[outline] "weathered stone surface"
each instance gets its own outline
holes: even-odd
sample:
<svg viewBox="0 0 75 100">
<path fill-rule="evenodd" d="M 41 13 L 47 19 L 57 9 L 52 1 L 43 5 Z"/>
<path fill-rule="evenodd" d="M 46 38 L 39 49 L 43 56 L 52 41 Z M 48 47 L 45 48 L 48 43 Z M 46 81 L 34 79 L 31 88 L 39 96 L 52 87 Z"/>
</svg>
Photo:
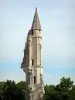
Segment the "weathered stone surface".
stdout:
<svg viewBox="0 0 75 100">
<path fill-rule="evenodd" d="M 31 29 L 34 30 L 42 30 L 41 27 L 38 15 L 37 9 L 36 9 L 33 21 Z"/>
<path fill-rule="evenodd" d="M 24 56 L 23 61 L 21 65 L 21 69 L 22 67 L 23 69 L 26 74 L 26 100 L 42 100 L 43 98 L 44 91 L 43 80 L 42 68 L 41 65 L 42 65 L 41 60 L 41 44 L 42 46 L 41 42 L 42 38 L 41 33 L 41 27 L 37 11 L 36 9 L 33 21 L 31 30 L 29 30 L 27 37 L 25 48 L 24 52 Z"/>
</svg>

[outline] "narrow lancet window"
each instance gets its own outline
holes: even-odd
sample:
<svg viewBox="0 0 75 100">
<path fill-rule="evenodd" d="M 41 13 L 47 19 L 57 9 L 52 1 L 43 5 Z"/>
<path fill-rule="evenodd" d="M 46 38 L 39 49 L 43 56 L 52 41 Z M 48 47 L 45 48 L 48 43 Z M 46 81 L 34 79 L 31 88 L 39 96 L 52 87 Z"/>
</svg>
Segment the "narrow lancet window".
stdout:
<svg viewBox="0 0 75 100">
<path fill-rule="evenodd" d="M 32 59 L 32 67 L 34 64 L 34 59 Z"/>
<path fill-rule="evenodd" d="M 34 76 L 34 84 L 36 84 L 36 76 Z"/>
</svg>

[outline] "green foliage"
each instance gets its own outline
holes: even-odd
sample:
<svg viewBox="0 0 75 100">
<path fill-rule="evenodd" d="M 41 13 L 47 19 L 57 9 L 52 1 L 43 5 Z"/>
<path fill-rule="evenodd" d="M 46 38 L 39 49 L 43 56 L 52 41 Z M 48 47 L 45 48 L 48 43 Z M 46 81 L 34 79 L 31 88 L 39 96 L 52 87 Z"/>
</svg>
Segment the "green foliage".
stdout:
<svg viewBox="0 0 75 100">
<path fill-rule="evenodd" d="M 60 84 L 55 85 L 57 86 L 50 85 L 46 85 L 45 88 L 44 100 L 75 100 L 75 85 L 73 85 L 73 80 L 72 82 L 70 78 L 63 78 L 65 77 L 61 78 L 60 83 Z"/>
<path fill-rule="evenodd" d="M 45 85 L 44 88 L 45 92 L 44 96 L 44 100 L 75 100 L 75 86 L 71 80 L 70 78 L 63 78 L 65 77 L 61 78 L 60 83 L 56 85 Z M 17 85 L 14 81 L 8 80 L 5 82 L 0 82 L 0 100 L 26 100 L 25 96 L 26 90 L 26 82 L 22 81 L 17 83 Z"/>
<path fill-rule="evenodd" d="M 22 81 L 18 83 L 17 82 L 17 87 L 20 89 L 26 90 L 26 82 Z"/>
<path fill-rule="evenodd" d="M 25 100 L 26 90 L 26 82 L 22 81 L 16 84 L 18 91 L 18 98 L 20 98 L 16 100 Z"/>
<path fill-rule="evenodd" d="M 0 82 L 0 100 L 2 100 L 3 96 L 3 87 L 5 83 L 6 82 Z"/>
<path fill-rule="evenodd" d="M 0 100 L 25 100 L 25 88 L 24 83 L 26 82 L 23 82 L 23 81 L 16 84 L 14 81 L 8 80 L 6 80 L 8 81 L 4 83 L 0 82 L 0 87 L 1 85 L 0 90 Z M 1 91 L 2 91 L 2 92 L 1 93 Z"/>
<path fill-rule="evenodd" d="M 70 78 L 64 78 L 64 77 L 61 79 L 60 86 L 63 91 L 68 91 L 72 88 L 73 84 L 73 80 L 72 82 Z"/>
</svg>

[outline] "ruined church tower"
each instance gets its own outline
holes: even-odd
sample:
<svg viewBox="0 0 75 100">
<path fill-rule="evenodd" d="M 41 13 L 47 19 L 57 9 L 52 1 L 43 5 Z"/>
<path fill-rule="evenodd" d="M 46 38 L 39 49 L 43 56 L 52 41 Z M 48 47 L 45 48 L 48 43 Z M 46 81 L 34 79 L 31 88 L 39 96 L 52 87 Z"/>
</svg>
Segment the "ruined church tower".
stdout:
<svg viewBox="0 0 75 100">
<path fill-rule="evenodd" d="M 26 100 L 43 100 L 44 89 L 43 82 L 42 68 L 41 55 L 41 46 L 42 48 L 41 44 L 42 46 L 41 40 L 42 42 L 42 36 L 41 31 L 42 31 L 38 15 L 37 9 L 36 8 L 34 17 L 31 28 L 28 33 L 26 43 L 25 42 L 24 56 L 23 61 L 21 65 L 21 68 L 23 68 L 23 70 L 26 74 Z"/>
</svg>

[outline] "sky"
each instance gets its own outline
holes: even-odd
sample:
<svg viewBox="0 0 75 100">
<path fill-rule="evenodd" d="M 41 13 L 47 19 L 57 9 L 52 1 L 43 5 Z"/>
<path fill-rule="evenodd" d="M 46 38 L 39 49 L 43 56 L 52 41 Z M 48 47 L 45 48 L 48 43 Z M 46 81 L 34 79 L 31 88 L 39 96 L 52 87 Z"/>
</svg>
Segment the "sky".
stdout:
<svg viewBox="0 0 75 100">
<path fill-rule="evenodd" d="M 75 82 L 75 0 L 30 0 L 0 0 L 0 81 L 6 81 L 7 79 L 17 81 L 15 82 L 24 81 L 25 79 L 25 74 L 21 68 L 20 68 L 24 54 L 23 49 L 24 51 L 27 34 L 28 32 L 31 27 L 35 11 L 36 6 L 38 10 L 38 13 L 42 28 L 42 64 L 43 70 L 44 84 L 57 84 L 59 83 L 61 78 L 64 77 L 68 78 L 69 77 Z"/>
</svg>

